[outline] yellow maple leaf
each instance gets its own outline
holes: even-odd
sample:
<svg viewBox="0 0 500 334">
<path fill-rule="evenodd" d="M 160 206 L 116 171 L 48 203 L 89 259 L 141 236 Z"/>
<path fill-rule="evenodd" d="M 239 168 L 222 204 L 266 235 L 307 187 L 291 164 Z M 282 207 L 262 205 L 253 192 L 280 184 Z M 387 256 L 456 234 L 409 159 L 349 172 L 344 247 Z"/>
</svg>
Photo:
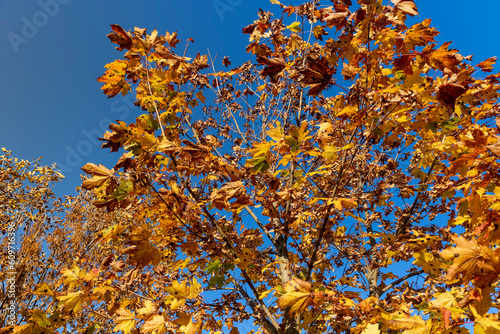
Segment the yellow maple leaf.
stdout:
<svg viewBox="0 0 500 334">
<path fill-rule="evenodd" d="M 131 86 L 126 82 L 125 77 L 128 62 L 124 60 L 115 60 L 115 61 L 104 66 L 107 68 L 107 69 L 104 75 L 96 80 L 105 84 L 101 88 L 106 95 L 112 97 L 120 93 L 124 96 L 131 90 Z"/>
<path fill-rule="evenodd" d="M 31 312 L 33 312 L 31 317 L 30 318 L 31 321 L 36 322 L 37 325 L 43 328 L 47 328 L 51 326 L 51 323 L 47 317 L 47 315 L 43 311 L 36 309 Z"/>
<path fill-rule="evenodd" d="M 149 315 L 155 312 L 157 308 L 157 304 L 156 306 L 152 301 L 148 300 L 146 300 L 143 307 L 137 310 L 137 313 L 143 315 Z"/>
<path fill-rule="evenodd" d="M 261 142 L 257 143 L 254 143 L 254 148 L 250 149 L 251 154 L 254 158 L 258 157 L 267 156 L 270 150 L 275 144 L 276 143 L 270 142 Z"/>
<path fill-rule="evenodd" d="M 362 334 L 376 334 L 380 333 L 379 326 L 378 324 L 368 324 L 364 330 L 363 329 Z"/>
<path fill-rule="evenodd" d="M 185 304 L 187 297 L 188 293 L 189 293 L 187 284 L 186 280 L 181 283 L 177 281 L 173 281 L 172 286 L 171 286 L 165 289 L 170 295 L 166 298 L 166 303 L 170 304 L 171 309 L 174 310 L 181 306 Z"/>
<path fill-rule="evenodd" d="M 312 305 L 313 298 L 310 293 L 308 293 L 297 291 L 289 292 L 282 296 L 278 299 L 278 303 L 279 307 L 283 308 L 290 307 L 290 313 L 295 314 L 303 312 L 308 306 Z"/>
<path fill-rule="evenodd" d="M 468 305 L 473 314 L 476 323 L 474 327 L 474 333 L 500 333 L 500 321 L 492 317 L 499 317 L 494 315 L 489 315 L 483 316 L 479 315 L 476 309 L 472 305 Z"/>
<path fill-rule="evenodd" d="M 344 209 L 345 208 L 352 208 L 357 206 L 357 202 L 353 199 L 345 198 L 339 198 L 332 201 L 336 209 L 339 210 L 339 211 Z"/>
<path fill-rule="evenodd" d="M 70 287 L 74 287 L 80 278 L 80 269 L 78 266 L 74 265 L 71 269 L 65 268 L 61 270 L 62 277 L 63 281 L 65 284 L 69 284 Z"/>
<path fill-rule="evenodd" d="M 276 124 L 276 126 L 270 125 L 270 129 L 267 131 L 266 132 L 267 135 L 271 137 L 274 141 L 279 142 L 284 138 L 284 130 L 282 126 L 281 127 L 281 122 L 277 121 Z"/>
<path fill-rule="evenodd" d="M 84 301 L 87 296 L 83 291 L 79 291 L 77 292 L 73 292 L 66 294 L 67 295 L 57 297 L 57 300 L 63 302 L 63 306 L 65 310 L 71 310 L 75 313 L 76 313 L 80 312 Z"/>
<path fill-rule="evenodd" d="M 191 286 L 187 286 L 187 279 L 181 283 L 177 281 L 173 281 L 171 286 L 166 288 L 166 291 L 170 294 L 167 298 L 165 302 L 170 305 L 171 309 L 174 310 L 181 306 L 185 304 L 186 300 L 196 298 L 199 294 L 201 289 L 201 285 L 194 279 Z"/>
<path fill-rule="evenodd" d="M 318 137 L 322 137 L 327 133 L 331 132 L 333 128 L 332 124 L 329 122 L 324 122 L 316 126 L 320 128 L 318 130 Z"/>
<path fill-rule="evenodd" d="M 201 292 L 201 284 L 194 278 L 189 289 L 189 291 L 188 298 L 191 299 L 198 297 Z"/>
<path fill-rule="evenodd" d="M 458 65 L 462 60 L 460 56 L 454 51 L 448 51 L 445 47 L 441 46 L 438 50 L 436 50 L 430 54 L 430 64 L 438 69 L 443 70 L 446 68 L 452 68 Z"/>
<path fill-rule="evenodd" d="M 416 260 L 412 263 L 420 267 L 427 273 L 436 273 L 436 271 L 438 271 L 441 266 L 440 262 L 434 259 L 434 256 L 430 253 L 423 250 L 421 250 L 420 253 L 416 253 L 413 255 L 415 259 Z"/>
<path fill-rule="evenodd" d="M 124 253 L 130 255 L 129 261 L 139 266 L 146 266 L 151 264 L 155 264 L 159 263 L 162 255 L 160 251 L 154 246 L 149 242 L 143 242 L 136 245 L 134 245 L 123 250 Z"/>
<path fill-rule="evenodd" d="M 333 145 L 329 144 L 331 145 L 326 145 L 321 155 L 329 163 L 333 162 L 337 160 L 337 152 L 340 150 L 334 145 Z"/>
<path fill-rule="evenodd" d="M 190 315 L 185 313 L 181 313 L 178 319 L 177 319 L 172 323 L 179 325 L 179 329 L 185 334 L 194 334 L 201 333 L 202 329 L 202 325 L 201 321 L 193 322 L 193 317 Z"/>
<path fill-rule="evenodd" d="M 409 331 L 404 331 L 404 333 L 427 333 L 428 329 L 424 320 L 419 316 L 415 316 L 411 317 L 406 315 L 402 317 L 398 315 L 387 322 L 387 324 L 390 329 L 397 330 L 411 330 Z M 390 315 L 393 316 L 393 314 Z"/>
<path fill-rule="evenodd" d="M 47 283 L 43 283 L 41 284 L 37 284 L 36 287 L 35 293 L 37 294 L 48 295 L 52 295 L 55 293 Z"/>
<path fill-rule="evenodd" d="M 131 332 L 130 331 L 135 327 L 135 318 L 134 314 L 130 311 L 126 309 L 122 308 L 121 308 L 116 311 L 116 312 L 118 316 L 115 320 L 117 324 L 114 329 L 114 331 L 122 331 L 126 334 Z"/>
<path fill-rule="evenodd" d="M 494 66 L 493 66 L 496 62 L 497 61 L 497 57 L 491 57 L 481 62 L 476 65 L 478 67 L 484 72 L 491 72 L 494 68 Z"/>
<path fill-rule="evenodd" d="M 430 303 L 434 308 L 441 309 L 445 309 L 443 308 L 449 309 L 458 306 L 458 304 L 455 297 L 451 292 L 447 291 L 448 292 L 440 293 L 436 293 L 433 295 L 436 299 L 432 300 Z"/>
<path fill-rule="evenodd" d="M 352 106 L 351 105 L 347 106 L 341 110 L 335 115 L 338 117 L 344 115 L 349 116 L 353 115 L 359 112 L 358 108 L 356 106 Z"/>
<path fill-rule="evenodd" d="M 285 308 L 290 307 L 290 313 L 295 314 L 301 313 L 309 306 L 313 304 L 313 297 L 311 293 L 311 287 L 310 283 L 302 280 L 296 277 L 294 277 L 291 281 L 286 284 L 284 290 L 285 288 L 286 293 L 278 299 L 278 306 L 283 309 Z"/>
<path fill-rule="evenodd" d="M 299 33 L 301 31 L 300 24 L 300 22 L 294 22 L 286 27 L 288 28 L 286 29 L 290 29 L 292 32 Z"/>
<path fill-rule="evenodd" d="M 242 248 L 240 253 L 239 251 L 238 254 L 238 258 L 233 262 L 237 265 L 242 268 L 246 268 L 248 265 L 252 263 L 255 258 L 256 254 L 255 251 L 248 248 Z"/>
<path fill-rule="evenodd" d="M 150 318 L 146 321 L 142 327 L 142 331 L 148 333 L 153 333 L 158 334 L 165 333 L 166 331 L 165 324 L 165 320 L 163 315 L 154 315 L 154 316 Z"/>
</svg>

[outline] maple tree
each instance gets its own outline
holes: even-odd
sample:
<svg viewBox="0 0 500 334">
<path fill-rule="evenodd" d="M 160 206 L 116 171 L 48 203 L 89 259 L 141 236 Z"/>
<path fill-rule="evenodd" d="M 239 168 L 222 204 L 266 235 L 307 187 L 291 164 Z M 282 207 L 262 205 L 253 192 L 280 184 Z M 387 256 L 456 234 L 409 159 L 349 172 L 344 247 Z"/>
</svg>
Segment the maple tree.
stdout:
<svg viewBox="0 0 500 334">
<path fill-rule="evenodd" d="M 2 256 L 0 262 L 2 270 L 0 277 L 3 283 L 0 293 L 0 302 L 3 313 L 0 319 L 0 333 L 11 333 L 12 314 L 15 321 L 22 323 L 31 322 L 36 323 L 35 328 L 29 326 L 26 331 L 43 332 L 47 326 L 68 325 L 75 329 L 82 328 L 89 328 L 87 315 L 81 314 L 70 319 L 63 318 L 61 313 L 52 311 L 49 317 L 42 311 L 51 305 L 61 284 L 61 271 L 77 263 L 82 269 L 91 270 L 102 261 L 100 254 L 104 250 L 94 242 L 96 234 L 111 224 L 128 219 L 119 211 L 107 213 L 91 204 L 94 198 L 90 192 L 83 190 L 78 191 L 77 196 L 56 197 L 53 186 L 64 177 L 55 166 L 44 166 L 40 164 L 41 158 L 31 161 L 12 158 L 12 151 L 2 148 L 3 153 L 0 157 L 0 211 Z M 9 307 L 15 311 L 9 313 Z M 102 328 L 107 329 L 103 323 Z"/>
<path fill-rule="evenodd" d="M 58 268 L 54 268 L 43 253 L 43 241 L 51 224 L 57 224 L 57 216 L 63 206 L 63 203 L 56 203 L 50 184 L 59 180 L 63 176 L 52 167 L 40 166 L 39 160 L 29 161 L 21 160 L 11 157 L 12 152 L 2 148 L 3 153 L 0 157 L 0 218 L 2 233 L 1 245 L 2 249 L 2 256 L 0 262 L 2 268 L 1 277 L 3 283 L 0 295 L 0 302 L 2 310 L 1 327 L 6 326 L 7 320 L 5 309 L 14 301 L 24 308 L 29 307 L 34 300 L 33 294 L 20 287 L 27 286 L 34 287 L 36 283 L 40 283 L 45 280 L 49 281 L 58 275 Z M 22 234 L 22 238 L 18 237 L 15 232 Z"/>
<path fill-rule="evenodd" d="M 406 21 L 419 13 L 413 0 L 394 0 L 387 5 L 375 0 L 334 0 L 332 5 L 321 5 L 318 0 L 291 7 L 274 0 L 277 16 L 261 10 L 256 21 L 242 29 L 251 41 L 246 50 L 255 59 L 229 70 L 229 57 L 222 58 L 223 71 L 215 69 L 220 63 L 208 55 L 186 56 L 191 38 L 179 54 L 177 33 L 160 33 L 139 28 L 128 31 L 114 24 L 109 38 L 125 56 L 109 64 L 99 81 L 107 97 L 136 93 L 136 105 L 143 111 L 132 124 L 117 120 L 103 136 L 103 148 L 124 152 L 112 169 L 91 162 L 81 168 L 88 176 L 81 185 L 95 194 L 94 205 L 124 217 L 99 231 L 94 242 L 101 248 L 102 262 L 75 262 L 63 269 L 46 307 L 30 311 L 33 316 L 13 330 L 17 333 L 57 332 L 66 327 L 89 332 L 158 333 L 237 333 L 251 327 L 253 332 L 270 333 L 466 333 L 471 325 L 478 334 L 500 332 L 500 321 L 496 313 L 500 266 L 498 220 L 500 208 L 498 91 L 500 74 L 492 74 L 495 57 L 473 65 L 472 56 L 463 56 L 448 43 L 438 45 L 435 39 L 438 33 L 429 19 L 410 25 Z M 88 320 L 86 328 L 71 323 L 79 316 Z M 71 325 L 50 322 L 55 313 Z"/>
</svg>

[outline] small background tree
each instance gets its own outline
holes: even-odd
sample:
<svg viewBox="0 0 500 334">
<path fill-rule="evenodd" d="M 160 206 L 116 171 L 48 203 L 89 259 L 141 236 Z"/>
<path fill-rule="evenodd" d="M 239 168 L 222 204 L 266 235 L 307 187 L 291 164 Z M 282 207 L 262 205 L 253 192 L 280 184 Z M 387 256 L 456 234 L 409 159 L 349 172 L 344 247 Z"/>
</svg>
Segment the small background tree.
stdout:
<svg viewBox="0 0 500 334">
<path fill-rule="evenodd" d="M 40 164 L 40 158 L 32 161 L 22 160 L 12 157 L 12 152 L 3 148 L 3 153 L 0 157 L 0 216 L 2 235 L 1 279 L 3 283 L 0 298 L 2 310 L 1 333 L 12 333 L 12 324 L 32 322 L 36 324 L 24 330 L 35 333 L 48 332 L 51 328 L 66 325 L 77 331 L 88 329 L 89 315 L 82 312 L 70 318 L 63 317 L 54 305 L 57 295 L 68 290 L 61 279 L 61 271 L 77 263 L 82 270 L 89 271 L 99 266 L 102 259 L 101 253 L 106 251 L 106 247 L 99 247 L 95 240 L 96 234 L 119 220 L 123 223 L 126 219 L 120 211 L 109 213 L 92 205 L 94 198 L 90 192 L 80 189 L 76 197 L 68 196 L 59 199 L 53 192 L 55 183 L 59 182 L 63 177 L 54 166 L 44 166 Z M 101 321 L 100 328 L 111 331 L 113 326 L 106 327 L 105 321 Z M 48 310 L 52 311 L 47 315 Z"/>
</svg>

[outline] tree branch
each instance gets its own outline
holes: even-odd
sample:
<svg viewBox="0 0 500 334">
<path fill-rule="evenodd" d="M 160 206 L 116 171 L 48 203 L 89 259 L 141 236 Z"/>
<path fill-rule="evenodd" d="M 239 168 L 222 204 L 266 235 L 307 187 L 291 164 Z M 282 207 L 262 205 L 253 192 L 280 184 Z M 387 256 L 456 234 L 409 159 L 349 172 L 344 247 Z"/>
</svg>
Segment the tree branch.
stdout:
<svg viewBox="0 0 500 334">
<path fill-rule="evenodd" d="M 388 285 L 382 289 L 380 291 L 380 295 L 384 294 L 386 292 L 396 285 L 414 276 L 420 275 L 421 274 L 425 272 L 423 270 L 419 270 L 419 271 L 412 273 L 408 274 L 393 282 Z"/>
</svg>

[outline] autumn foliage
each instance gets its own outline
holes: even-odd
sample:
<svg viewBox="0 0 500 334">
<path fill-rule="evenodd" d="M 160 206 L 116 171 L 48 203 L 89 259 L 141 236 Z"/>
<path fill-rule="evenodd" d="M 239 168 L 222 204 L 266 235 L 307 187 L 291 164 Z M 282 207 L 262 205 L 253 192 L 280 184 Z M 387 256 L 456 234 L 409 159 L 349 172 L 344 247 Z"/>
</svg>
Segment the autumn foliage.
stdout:
<svg viewBox="0 0 500 334">
<path fill-rule="evenodd" d="M 475 64 L 470 56 L 462 56 L 449 43 L 437 44 L 438 32 L 429 19 L 417 22 L 418 10 L 413 0 L 393 0 L 388 6 L 377 0 L 336 0 L 327 5 L 315 0 L 291 7 L 272 0 L 276 14 L 261 11 L 255 21 L 242 29 L 250 37 L 246 50 L 251 60 L 232 69 L 228 56 L 217 60 L 209 55 L 188 55 L 191 38 L 182 44 L 177 35 L 137 28 L 129 31 L 115 24 L 108 36 L 124 57 L 106 65 L 106 72 L 98 79 L 106 96 L 134 94 L 138 113 L 134 123 L 117 120 L 101 138 L 104 148 L 121 154 L 114 167 L 87 162 L 82 188 L 93 192 L 94 215 L 108 215 L 105 225 L 92 236 L 96 251 L 73 261 L 60 261 L 60 276 L 28 288 L 46 302 L 31 308 L 28 303 L 15 333 L 111 333 L 329 333 L 467 333 L 473 326 L 475 334 L 500 332 L 497 297 L 500 280 L 500 239 L 499 118 L 498 96 L 500 74 L 493 74 L 494 57 Z"/>
</svg>

